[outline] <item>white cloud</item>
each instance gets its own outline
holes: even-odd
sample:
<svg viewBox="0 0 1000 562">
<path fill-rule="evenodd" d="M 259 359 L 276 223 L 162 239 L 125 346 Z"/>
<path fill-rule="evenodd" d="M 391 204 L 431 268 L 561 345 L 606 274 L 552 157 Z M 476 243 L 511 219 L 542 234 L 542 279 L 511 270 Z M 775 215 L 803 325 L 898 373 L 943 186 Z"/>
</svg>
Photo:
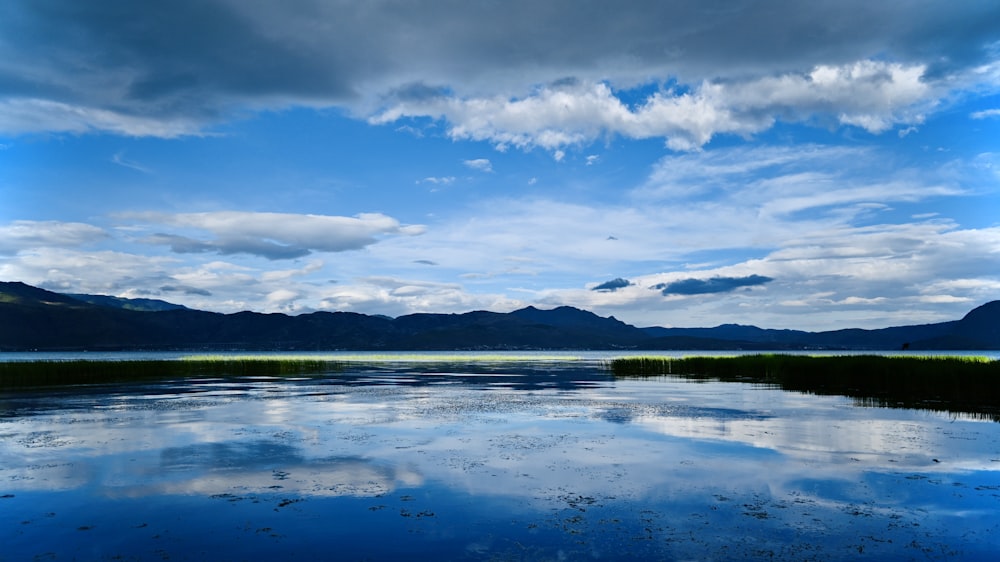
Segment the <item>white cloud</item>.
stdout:
<svg viewBox="0 0 1000 562">
<path fill-rule="evenodd" d="M 297 269 L 271 270 L 264 271 L 261 275 L 261 280 L 265 282 L 290 281 L 295 278 L 308 275 L 322 270 L 324 266 L 324 262 L 320 260 L 312 260 L 302 267 Z"/>
<path fill-rule="evenodd" d="M 869 327 L 956 319 L 974 305 L 995 298 L 1000 286 L 1000 228 L 968 229 L 940 219 L 901 224 L 823 226 L 777 217 L 774 231 L 786 234 L 765 239 L 758 246 L 759 257 L 688 268 L 684 260 L 693 253 L 718 252 L 741 242 L 736 229 L 730 237 L 714 238 L 716 221 L 693 231 L 693 219 L 676 231 L 670 216 L 655 209 L 600 208 L 537 199 L 530 202 L 484 202 L 494 213 L 438 225 L 424 237 L 388 239 L 356 259 L 326 265 L 317 259 L 289 269 L 273 270 L 251 257 L 237 263 L 217 260 L 201 263 L 123 253 L 40 248 L 0 261 L 0 278 L 19 280 L 57 290 L 157 297 L 193 307 L 228 312 L 246 309 L 295 313 L 317 309 L 346 310 L 395 316 L 415 312 L 462 312 L 479 309 L 506 311 L 530 304 L 579 306 L 641 325 L 715 325 L 736 319 L 761 326 L 817 329 L 856 326 Z M 754 275 L 774 279 L 766 284 L 726 293 L 664 296 L 655 286 L 693 279 L 751 279 Z M 612 292 L 593 292 L 587 284 L 620 276 L 627 277 L 632 284 Z M 430 270 L 412 262 L 412 255 L 434 255 L 438 266 Z M 717 224 L 729 223 L 738 213 L 720 205 Z M 401 268 L 421 268 L 420 278 L 391 274 Z M 619 233 L 619 240 L 607 241 L 608 227 Z M 804 326 L 802 312 L 817 311 Z M 752 211 L 737 219 L 751 221 Z M 758 228 L 749 221 L 743 231 Z M 329 284 L 332 273 L 341 281 Z"/>
<path fill-rule="evenodd" d="M 153 172 L 150 169 L 134 161 L 125 158 L 125 151 L 119 151 L 112 156 L 111 161 L 120 166 L 134 170 L 139 172 L 148 174 Z"/>
<path fill-rule="evenodd" d="M 0 277 L 77 292 L 156 296 L 193 307 L 230 312 L 246 308 L 264 311 L 302 312 L 321 308 L 396 315 L 414 312 L 462 312 L 474 309 L 507 310 L 532 303 L 581 306 L 638 324 L 711 325 L 735 320 L 770 327 L 820 327 L 821 322 L 846 324 L 864 302 L 870 316 L 857 315 L 854 325 L 874 326 L 958 318 L 972 305 L 996 298 L 1000 276 L 1000 228 L 961 225 L 950 204 L 935 205 L 936 213 L 913 213 L 912 203 L 982 197 L 977 182 L 994 185 L 990 158 L 946 162 L 914 170 L 873 148 L 805 145 L 732 148 L 668 155 L 653 166 L 642 185 L 599 204 L 542 193 L 523 199 L 478 199 L 467 208 L 435 210 L 433 228 L 413 227 L 379 213 L 352 217 L 240 212 L 122 215 L 130 227 L 107 230 L 80 223 L 22 221 L 0 228 L 0 245 L 13 250 L 0 263 Z M 774 279 L 742 290 L 723 293 L 664 296 L 655 286 L 693 279 L 705 281 L 760 279 Z M 83 252 L 80 245 L 115 243 L 115 236 L 133 246 L 149 239 L 188 251 L 155 258 L 120 252 Z M 277 270 L 265 259 L 365 248 L 346 259 L 293 260 Z M 590 291 L 588 286 L 621 277 L 633 283 L 613 292 Z"/>
<path fill-rule="evenodd" d="M 860 127 L 872 133 L 883 132 L 898 123 L 918 123 L 923 121 L 923 112 L 934 105 L 934 89 L 923 79 L 927 69 L 923 64 L 905 64 L 868 60 L 862 60 L 850 64 L 838 65 L 818 65 L 805 75 L 787 74 L 773 78 L 767 77 L 730 85 L 712 84 L 710 97 L 719 96 L 723 101 L 718 105 L 733 108 L 737 111 L 762 111 L 778 115 L 784 112 L 791 112 L 793 120 L 805 120 L 818 115 L 833 115 L 840 123 Z"/>
<path fill-rule="evenodd" d="M 115 294 L 126 289 L 147 288 L 170 282 L 169 269 L 177 265 L 175 261 L 165 258 L 145 256 L 116 251 L 84 251 L 70 248 L 50 247 L 40 247 L 0 261 L 0 278 L 20 281 L 54 290 L 68 292 L 90 292 L 104 294 Z"/>
<path fill-rule="evenodd" d="M 958 297 L 945 294 L 939 295 L 926 295 L 917 297 L 917 300 L 922 303 L 939 304 L 949 304 L 960 303 L 964 304 L 969 303 L 978 304 L 968 297 Z"/>
<path fill-rule="evenodd" d="M 769 327 L 803 328 L 803 308 L 818 312 L 808 329 L 834 329 L 848 327 L 877 327 L 958 319 L 973 305 L 995 299 L 1000 283 L 1000 228 L 966 229 L 938 221 L 896 225 L 846 226 L 837 230 L 804 232 L 758 257 L 723 266 L 694 270 L 679 270 L 628 277 L 633 284 L 613 292 L 595 292 L 584 288 L 547 291 L 543 300 L 551 304 L 570 304 L 609 314 L 624 316 L 639 324 L 712 325 L 729 321 L 737 314 L 740 322 Z M 745 278 L 756 274 L 774 279 L 760 289 L 722 294 L 660 297 L 657 286 L 690 279 Z M 672 310 L 684 310 L 682 318 L 668 318 L 663 315 Z M 858 307 L 858 314 L 851 313 L 849 307 Z"/>
<path fill-rule="evenodd" d="M 129 298 L 141 297 L 162 299 L 194 308 L 229 313 L 245 310 L 294 313 L 306 311 L 319 302 L 318 289 L 328 273 L 320 260 L 312 261 L 297 269 L 275 270 L 223 261 L 193 262 L 170 258 L 109 251 L 91 252 L 70 249 L 42 248 L 0 262 L 0 279 L 14 279 L 60 292 L 106 294 Z"/>
<path fill-rule="evenodd" d="M 446 176 L 444 177 L 426 177 L 416 183 L 429 183 L 437 185 L 448 185 L 452 183 L 457 179 L 453 176 Z"/>
<path fill-rule="evenodd" d="M 405 117 L 429 117 L 447 121 L 451 138 L 491 142 L 498 147 L 543 148 L 552 151 L 559 161 L 565 147 L 590 143 L 608 133 L 635 139 L 664 137 L 668 147 L 677 150 L 696 150 L 719 134 L 751 135 L 768 129 L 778 120 L 793 122 L 830 121 L 861 128 L 876 135 L 898 125 L 919 124 L 936 103 L 939 90 L 924 80 L 926 66 L 863 60 L 848 64 L 815 66 L 810 72 L 737 80 L 705 81 L 682 93 L 671 89 L 657 92 L 633 108 L 626 106 L 607 83 L 561 82 L 539 88 L 529 95 L 512 99 L 504 96 L 469 98 L 442 95 L 399 101 L 371 118 L 372 123 L 390 123 Z"/>
<path fill-rule="evenodd" d="M 1000 109 L 990 109 L 974 112 L 970 116 L 971 118 L 979 120 L 991 118 L 996 118 L 1000 117 Z"/>
<path fill-rule="evenodd" d="M 824 211 L 827 224 L 840 223 L 858 215 L 870 215 L 886 208 L 886 204 L 903 201 L 912 202 L 934 197 L 966 195 L 970 192 L 947 168 L 935 174 L 904 166 L 885 167 L 887 154 L 873 149 L 811 145 L 801 145 L 796 147 L 768 146 L 740 148 L 667 156 L 658 162 L 646 183 L 634 192 L 639 201 L 666 203 L 685 203 L 691 208 L 720 207 L 736 211 L 743 207 L 761 215 L 753 221 L 764 223 L 763 219 L 814 211 L 809 219 L 816 220 Z"/>
<path fill-rule="evenodd" d="M 891 205 L 954 197 L 975 197 L 975 190 L 965 188 L 980 162 L 951 162 L 921 170 L 886 164 L 887 154 L 868 148 L 806 146 L 741 148 L 667 156 L 654 168 L 647 183 L 633 193 L 634 205 L 600 207 L 547 200 L 487 202 L 463 221 L 439 226 L 423 243 L 447 245 L 438 238 L 473 241 L 450 260 L 440 260 L 445 268 L 467 268 L 467 275 L 488 287 L 514 283 L 541 304 L 579 306 L 642 324 L 712 325 L 734 320 L 772 327 L 803 328 L 801 308 L 824 312 L 809 321 L 816 327 L 879 326 L 954 319 L 967 312 L 969 304 L 995 299 L 1000 265 L 1000 228 L 964 228 L 943 212 L 913 218 L 909 213 L 892 214 Z M 752 290 L 721 294 L 664 297 L 654 286 L 692 279 L 745 279 L 763 275 L 774 280 Z M 546 285 L 513 281 L 522 272 L 500 268 L 482 256 L 513 256 L 531 260 L 532 268 L 552 279 Z M 589 291 L 588 284 L 619 277 L 627 278 L 634 284 L 612 292 Z M 663 316 L 682 307 L 693 318 L 683 321 Z M 964 287 L 939 284 L 954 277 L 972 280 Z M 850 312 L 865 302 L 866 314 Z M 607 241 L 609 231 L 619 240 Z"/>
<path fill-rule="evenodd" d="M 133 213 L 120 216 L 150 223 L 180 229 L 180 233 L 154 233 L 143 240 L 149 243 L 166 245 L 178 253 L 216 252 L 222 254 L 250 254 L 272 259 L 287 259 L 305 256 L 315 251 L 328 252 L 340 252 L 360 249 L 375 243 L 383 236 L 421 234 L 425 229 L 418 225 L 402 225 L 395 219 L 378 213 L 365 213 L 352 217 L 233 211 L 178 214 L 144 213 Z M 216 237 L 206 240 L 200 235 L 205 230 Z"/>
<path fill-rule="evenodd" d="M 509 311 L 524 306 L 524 302 L 496 293 L 471 293 L 459 284 L 381 276 L 360 278 L 351 283 L 334 286 L 321 292 L 319 309 L 355 311 L 393 316 L 422 312 L 433 313 L 466 312 L 472 310 Z"/>
<path fill-rule="evenodd" d="M 617 129 L 614 122 L 627 119 L 628 112 L 605 84 L 573 84 L 545 87 L 524 98 L 512 100 L 502 96 L 468 99 L 438 97 L 404 101 L 382 111 L 369 120 L 373 123 L 389 123 L 408 116 L 425 116 L 443 119 L 450 123 L 449 134 L 454 139 L 489 141 L 500 147 L 511 145 L 520 148 L 540 147 L 554 151 L 562 147 L 578 144 L 597 138 L 604 128 Z"/>
<path fill-rule="evenodd" d="M 286 288 L 282 288 L 269 292 L 265 297 L 268 310 L 280 310 L 294 312 L 295 310 L 294 302 L 304 296 L 297 292 Z"/>
<path fill-rule="evenodd" d="M 430 115 L 448 120 L 454 138 L 477 138 L 505 146 L 537 146 L 555 150 L 606 134 L 664 137 L 677 149 L 695 149 L 716 134 L 753 134 L 776 119 L 809 120 L 818 112 L 842 123 L 876 131 L 919 121 L 925 106 L 954 87 L 997 87 L 996 47 L 1000 32 L 985 23 L 996 19 L 996 7 L 987 2 L 927 2 L 918 7 L 851 0 L 803 4 L 792 0 L 739 4 L 651 2 L 590 6 L 584 11 L 572 0 L 549 0 L 544 11 L 528 0 L 499 3 L 334 3 L 306 0 L 281 8 L 264 3 L 209 0 L 192 4 L 185 18 L 164 17 L 162 6 L 144 4 L 77 10 L 73 0 L 56 0 L 44 9 L 29 1 L 16 2 L 15 17 L 0 18 L 0 79 L 12 93 L 0 101 L 0 131 L 10 134 L 58 132 L 178 137 L 260 110 L 293 107 L 346 108 L 353 114 L 392 122 L 404 115 Z M 643 108 L 627 108 L 597 85 L 626 89 L 663 82 L 677 84 L 684 92 L 666 92 Z M 577 89 L 537 85 L 576 79 Z M 420 129 L 404 123 L 398 128 L 421 135 Z M 942 91 L 924 91 L 936 79 Z"/>
<path fill-rule="evenodd" d="M 493 172 L 492 164 L 490 160 L 483 158 L 477 159 L 463 160 L 464 165 L 472 169 L 488 173 Z"/>
<path fill-rule="evenodd" d="M 10 255 L 40 247 L 56 247 L 69 248 L 92 244 L 106 239 L 110 236 L 104 229 L 89 224 L 74 222 L 17 220 L 0 227 L 0 255 L 6 254 Z"/>
</svg>

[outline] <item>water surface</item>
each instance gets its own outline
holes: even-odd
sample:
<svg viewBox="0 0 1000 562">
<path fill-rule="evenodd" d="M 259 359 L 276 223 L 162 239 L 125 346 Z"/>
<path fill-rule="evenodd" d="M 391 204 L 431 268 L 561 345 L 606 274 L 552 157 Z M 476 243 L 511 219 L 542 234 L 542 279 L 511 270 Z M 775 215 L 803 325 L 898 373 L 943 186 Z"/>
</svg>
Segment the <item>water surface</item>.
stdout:
<svg viewBox="0 0 1000 562">
<path fill-rule="evenodd" d="M 1000 544 L 1000 424 L 927 411 L 859 407 L 847 398 L 807 395 L 742 384 L 682 381 L 677 379 L 613 380 L 592 357 L 573 361 L 473 363 L 401 362 L 354 369 L 319 379 L 208 379 L 0 394 L 0 560 L 63 559 L 330 559 L 573 560 L 586 559 L 721 560 L 991 560 Z"/>
</svg>

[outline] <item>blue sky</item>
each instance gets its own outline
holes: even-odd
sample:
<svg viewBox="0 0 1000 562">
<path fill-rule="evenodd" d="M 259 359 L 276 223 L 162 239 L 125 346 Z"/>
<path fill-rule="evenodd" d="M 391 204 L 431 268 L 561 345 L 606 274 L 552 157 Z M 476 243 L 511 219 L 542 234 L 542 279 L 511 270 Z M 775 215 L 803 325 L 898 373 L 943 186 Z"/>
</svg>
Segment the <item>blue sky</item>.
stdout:
<svg viewBox="0 0 1000 562">
<path fill-rule="evenodd" d="M 0 280 L 21 281 L 53 290 L 157 298 L 205 310 L 301 313 L 325 309 L 391 315 L 572 305 L 638 325 L 707 326 L 728 323 L 814 330 L 924 323 L 956 319 L 1000 293 L 1000 6 L 993 2 L 599 2 L 556 0 L 495 3 L 182 0 L 163 4 L 114 0 L 17 0 L 0 5 Z"/>
</svg>

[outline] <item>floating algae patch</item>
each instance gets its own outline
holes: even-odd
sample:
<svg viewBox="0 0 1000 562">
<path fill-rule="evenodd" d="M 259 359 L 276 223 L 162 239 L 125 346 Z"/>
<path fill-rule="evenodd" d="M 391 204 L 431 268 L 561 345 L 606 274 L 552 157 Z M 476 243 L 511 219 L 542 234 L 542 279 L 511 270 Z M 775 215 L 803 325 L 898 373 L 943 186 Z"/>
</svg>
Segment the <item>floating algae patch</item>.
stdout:
<svg viewBox="0 0 1000 562">
<path fill-rule="evenodd" d="M 338 372 L 342 369 L 342 363 L 324 359 L 295 357 L 291 358 L 265 357 L 219 357 L 185 358 L 174 360 L 106 360 L 22 361 L 0 362 L 0 388 L 9 389 L 43 386 L 113 383 L 213 376 L 292 376 Z"/>
<path fill-rule="evenodd" d="M 773 385 L 782 389 L 816 394 L 839 395 L 855 398 L 859 405 L 914 408 L 971 413 L 1000 422 L 1000 361 L 974 356 L 928 356 L 842 355 L 820 356 L 777 354 L 757 354 L 734 356 L 642 357 L 625 357 L 612 360 L 609 368 L 617 377 L 668 375 L 691 379 L 705 379 Z"/>
</svg>

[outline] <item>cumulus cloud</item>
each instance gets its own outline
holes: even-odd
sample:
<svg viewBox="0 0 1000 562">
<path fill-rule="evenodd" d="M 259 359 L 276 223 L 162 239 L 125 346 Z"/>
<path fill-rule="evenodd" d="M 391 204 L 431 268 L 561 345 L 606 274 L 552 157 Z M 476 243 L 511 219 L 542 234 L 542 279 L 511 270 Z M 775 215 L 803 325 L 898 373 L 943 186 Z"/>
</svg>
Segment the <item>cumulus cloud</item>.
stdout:
<svg viewBox="0 0 1000 562">
<path fill-rule="evenodd" d="M 471 2 L 350 3 L 301 0 L 289 5 L 223 0 L 179 0 L 163 6 L 114 0 L 36 2 L 16 0 L 0 8 L 0 82 L 6 85 L 0 104 L 0 131 L 10 134 L 57 131 L 170 137 L 203 132 L 215 124 L 262 109 L 294 106 L 339 107 L 383 123 L 419 115 L 445 119 L 454 138 L 487 139 L 496 144 L 547 147 L 554 151 L 609 133 L 638 138 L 661 136 L 677 149 L 698 148 L 715 134 L 754 134 L 777 119 L 806 120 L 823 117 L 878 133 L 899 123 L 912 124 L 952 90 L 997 78 L 979 70 L 993 61 L 992 47 L 1000 40 L 1000 7 L 988 2 L 883 5 L 859 0 L 753 3 L 629 1 L 615 4 L 551 0 L 542 11 L 530 0 L 498 4 Z M 658 84 L 667 86 L 637 106 L 623 103 L 615 91 Z"/>
<path fill-rule="evenodd" d="M 657 284 L 653 288 L 661 291 L 662 295 L 694 295 L 730 292 L 741 288 L 762 285 L 774 280 L 769 277 L 758 275 L 752 275 L 744 277 L 714 277 L 707 279 L 689 278 L 662 284 Z"/>
<path fill-rule="evenodd" d="M 828 121 L 861 128 L 872 133 L 881 133 L 898 124 L 920 123 L 935 103 L 934 89 L 924 79 L 927 66 L 864 60 L 836 66 L 817 65 L 808 72 L 758 78 L 705 81 L 683 92 L 672 89 L 660 90 L 632 108 L 605 82 L 561 81 L 541 88 L 524 97 L 512 99 L 505 96 L 463 99 L 451 95 L 402 100 L 370 119 L 374 123 L 390 123 L 405 117 L 429 117 L 447 121 L 451 138 L 493 142 L 497 147 L 544 148 L 553 151 L 561 159 L 563 147 L 590 143 L 604 135 L 613 134 L 635 139 L 665 137 L 667 146 L 677 150 L 697 150 L 718 134 L 750 135 L 768 129 L 779 119 L 793 122 Z"/>
<path fill-rule="evenodd" d="M 273 260 L 297 258 L 316 252 L 340 252 L 360 249 L 375 243 L 383 236 L 422 234 L 424 227 L 417 225 L 402 225 L 396 220 L 383 214 L 360 214 L 354 217 L 228 211 L 219 212 L 179 214 L 135 213 L 121 216 L 140 220 L 156 225 L 175 227 L 179 230 L 211 233 L 215 238 L 206 239 L 200 234 L 154 233 L 143 240 L 148 243 L 168 246 L 176 253 L 194 253 L 215 252 L 221 254 L 250 254 Z"/>
</svg>

